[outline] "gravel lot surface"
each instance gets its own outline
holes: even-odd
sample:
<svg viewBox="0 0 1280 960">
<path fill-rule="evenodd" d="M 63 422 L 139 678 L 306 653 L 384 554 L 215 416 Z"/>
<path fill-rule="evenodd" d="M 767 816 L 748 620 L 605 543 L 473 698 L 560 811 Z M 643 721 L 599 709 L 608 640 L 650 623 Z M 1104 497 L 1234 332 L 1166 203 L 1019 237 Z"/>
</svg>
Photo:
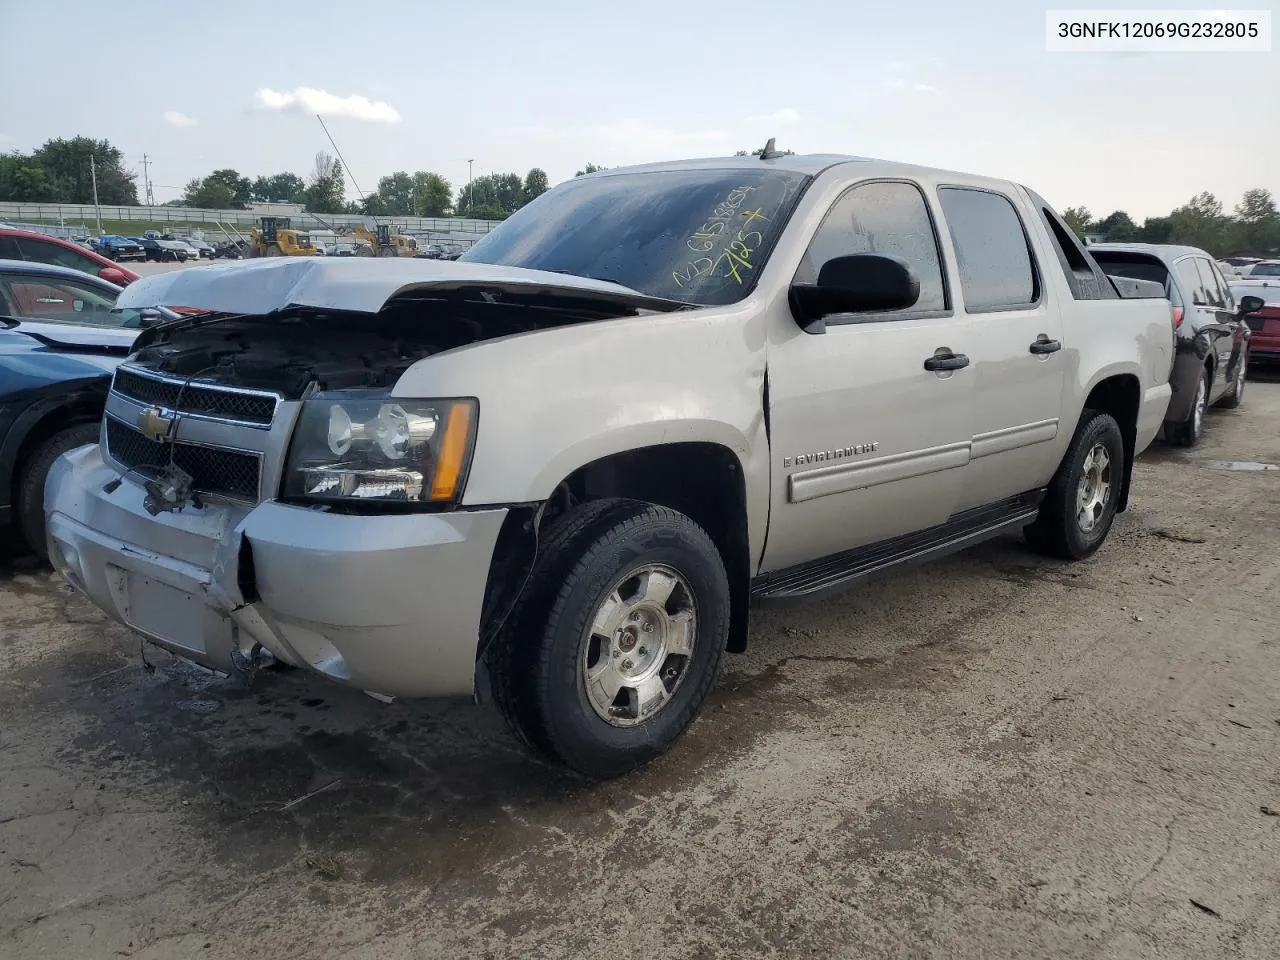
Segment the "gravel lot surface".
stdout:
<svg viewBox="0 0 1280 960">
<path fill-rule="evenodd" d="M 383 703 L 293 673 L 263 672 L 250 680 L 218 678 L 151 650 L 146 671 L 137 642 L 26 557 L 0 560 L 0 957 L 24 958 L 600 958 L 661 957 L 1276 958 L 1280 922 L 1280 470 L 1222 470 L 1214 461 L 1280 462 L 1280 376 L 1255 375 L 1240 410 L 1211 413 L 1203 446 L 1191 452 L 1157 444 L 1137 465 L 1133 505 L 1095 559 L 1072 567 L 1033 556 L 1012 537 L 832 598 L 758 611 L 749 653 L 731 657 L 702 717 L 672 753 L 630 779 L 584 786 L 518 753 L 489 706 Z"/>
</svg>

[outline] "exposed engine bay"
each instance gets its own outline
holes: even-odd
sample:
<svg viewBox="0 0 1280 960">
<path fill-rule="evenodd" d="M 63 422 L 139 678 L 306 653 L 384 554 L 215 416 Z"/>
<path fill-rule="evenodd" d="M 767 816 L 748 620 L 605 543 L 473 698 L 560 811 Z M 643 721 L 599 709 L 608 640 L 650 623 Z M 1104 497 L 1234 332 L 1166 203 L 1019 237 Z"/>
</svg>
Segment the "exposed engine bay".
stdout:
<svg viewBox="0 0 1280 960">
<path fill-rule="evenodd" d="M 576 297 L 565 303 L 549 297 L 513 299 L 472 292 L 470 296 L 392 300 L 378 315 L 307 310 L 269 316 L 211 315 L 193 316 L 154 327 L 142 335 L 131 363 L 171 376 L 211 381 L 233 386 L 280 391 L 289 399 L 297 399 L 307 391 L 390 387 L 416 360 L 479 342 L 565 325 L 635 315 L 637 309 Z"/>
</svg>

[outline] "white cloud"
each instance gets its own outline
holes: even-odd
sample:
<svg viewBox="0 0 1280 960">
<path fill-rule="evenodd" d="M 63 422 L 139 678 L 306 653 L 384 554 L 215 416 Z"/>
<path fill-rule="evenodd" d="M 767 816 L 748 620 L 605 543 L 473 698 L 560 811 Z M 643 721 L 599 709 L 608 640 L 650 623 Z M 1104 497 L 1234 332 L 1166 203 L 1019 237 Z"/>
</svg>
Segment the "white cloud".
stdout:
<svg viewBox="0 0 1280 960">
<path fill-rule="evenodd" d="M 938 88 L 932 85 L 921 83 L 913 83 L 913 89 L 919 92 L 932 93 L 938 92 Z"/>
<path fill-rule="evenodd" d="M 802 115 L 794 108 L 786 107 L 768 113 L 746 117 L 747 122 L 753 124 L 793 124 L 799 122 Z"/>
<path fill-rule="evenodd" d="M 182 128 L 195 126 L 197 121 L 193 118 L 181 112 L 173 110 L 169 110 L 164 113 L 163 117 L 166 122 L 172 126 Z"/>
<path fill-rule="evenodd" d="M 399 112 L 385 101 L 372 101 L 366 97 L 356 94 L 344 97 L 322 90 L 308 87 L 298 87 L 290 91 L 279 92 L 268 88 L 262 88 L 255 92 L 254 102 L 257 109 L 272 111 L 286 111 L 335 117 L 343 117 L 367 122 L 395 124 L 402 120 Z"/>
</svg>

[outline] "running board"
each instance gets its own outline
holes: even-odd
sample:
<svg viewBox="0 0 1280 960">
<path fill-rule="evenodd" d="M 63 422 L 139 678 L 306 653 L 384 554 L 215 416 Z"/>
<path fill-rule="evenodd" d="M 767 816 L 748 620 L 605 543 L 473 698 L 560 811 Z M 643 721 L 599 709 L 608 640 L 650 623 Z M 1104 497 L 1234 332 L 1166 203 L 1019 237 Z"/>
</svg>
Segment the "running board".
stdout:
<svg viewBox="0 0 1280 960">
<path fill-rule="evenodd" d="M 1045 490 L 1040 489 L 1015 496 L 993 504 L 958 513 L 945 523 L 932 528 L 814 560 L 757 577 L 752 584 L 751 592 L 754 599 L 774 599 L 802 597 L 835 587 L 847 585 L 894 567 L 925 562 L 967 548 L 1011 529 L 1023 526 L 1036 518 Z"/>
</svg>

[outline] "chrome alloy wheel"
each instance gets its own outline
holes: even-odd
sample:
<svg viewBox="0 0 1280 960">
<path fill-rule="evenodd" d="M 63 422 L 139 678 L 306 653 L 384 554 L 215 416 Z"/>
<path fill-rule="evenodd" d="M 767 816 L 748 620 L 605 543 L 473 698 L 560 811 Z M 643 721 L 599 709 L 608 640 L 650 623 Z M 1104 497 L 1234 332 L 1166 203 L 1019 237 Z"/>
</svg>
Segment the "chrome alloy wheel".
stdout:
<svg viewBox="0 0 1280 960">
<path fill-rule="evenodd" d="M 649 719 L 668 705 L 687 673 L 696 642 L 696 607 L 693 592 L 682 576 L 671 567 L 651 563 L 629 572 L 615 583 L 596 610 L 583 647 L 581 674 L 588 700 L 596 714 L 614 726 L 632 726 Z"/>
<path fill-rule="evenodd" d="M 1082 532 L 1091 533 L 1102 518 L 1107 506 L 1112 487 L 1111 459 L 1105 444 L 1100 442 L 1094 445 L 1084 460 L 1077 493 L 1076 518 Z"/>
</svg>

